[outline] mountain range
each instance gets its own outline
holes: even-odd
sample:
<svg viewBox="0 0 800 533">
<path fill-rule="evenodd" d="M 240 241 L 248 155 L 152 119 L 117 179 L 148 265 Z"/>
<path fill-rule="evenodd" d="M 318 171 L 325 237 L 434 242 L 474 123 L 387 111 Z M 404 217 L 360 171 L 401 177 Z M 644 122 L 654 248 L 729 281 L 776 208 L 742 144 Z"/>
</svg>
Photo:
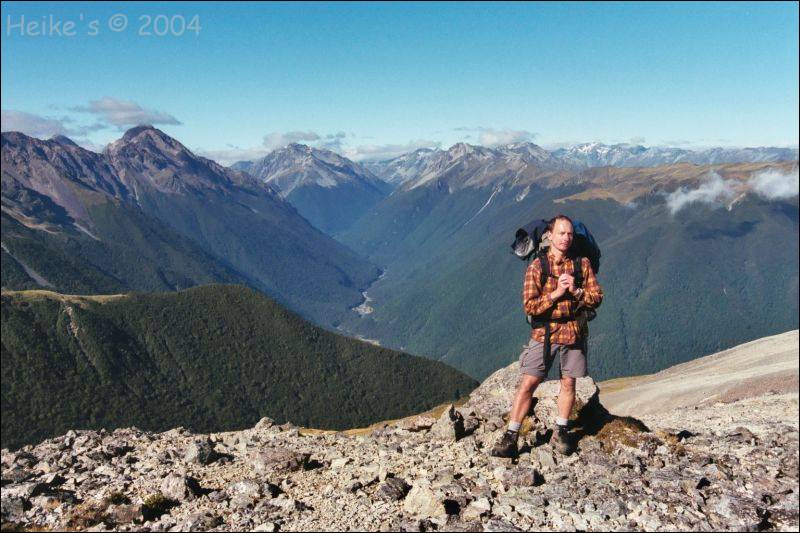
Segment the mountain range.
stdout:
<svg viewBox="0 0 800 533">
<path fill-rule="evenodd" d="M 273 188 L 315 226 L 327 233 L 335 233 L 348 227 L 367 210 L 388 195 L 393 187 L 376 177 L 370 170 L 329 150 L 314 148 L 300 144 L 293 143 L 274 151 L 258 161 L 236 163 L 232 168 L 246 171 Z"/>
<path fill-rule="evenodd" d="M 655 164 L 658 150 L 627 146 L 585 145 L 554 153 L 527 142 L 492 148 L 459 143 L 446 150 L 418 150 L 387 163 L 383 183 L 379 165 L 359 165 L 328 151 L 293 144 L 258 161 L 226 168 L 192 153 L 176 140 L 148 125 L 131 129 L 101 154 L 85 151 L 64 137 L 43 141 L 15 133 L 3 133 L 3 287 L 20 289 L 40 287 L 86 294 L 149 290 L 174 290 L 210 282 L 245 284 L 260 290 L 316 324 L 445 362 L 479 379 L 515 358 L 527 334 L 520 312 L 519 287 L 524 265 L 506 252 L 515 230 L 526 222 L 564 212 L 588 224 L 604 251 L 600 280 L 608 294 L 592 330 L 593 371 L 599 379 L 652 371 L 750 339 L 797 327 L 797 151 L 772 148 L 698 152 L 691 156 L 724 159 L 747 158 L 748 162 L 703 164 L 675 159 L 692 155 L 663 149 L 668 165 L 625 167 L 633 160 Z M 569 154 L 592 155 L 585 163 L 568 162 Z M 591 166 L 612 160 L 616 166 Z"/>
<path fill-rule="evenodd" d="M 587 224 L 604 252 L 599 277 L 607 297 L 590 329 L 590 373 L 600 379 L 654 371 L 685 360 L 691 354 L 706 354 L 758 337 L 798 327 L 798 239 L 797 162 L 700 165 L 681 163 L 659 167 L 566 169 L 547 170 L 534 163 L 524 164 L 494 150 L 456 146 L 435 156 L 441 164 L 408 181 L 338 237 L 385 269 L 385 275 L 368 290 L 372 312 L 346 321 L 344 328 L 387 345 L 444 361 L 480 379 L 517 357 L 529 333 L 522 314 L 521 285 L 525 265 L 508 252 L 516 229 L 529 221 L 565 213 Z M 773 180 L 781 189 L 762 188 Z"/>
<path fill-rule="evenodd" d="M 149 125 L 132 128 L 100 154 L 85 150 L 64 138 L 39 140 L 14 131 L 2 133 L 3 287 L 18 289 L 44 286 L 63 291 L 88 294 L 140 290 L 175 290 L 209 282 L 237 283 L 251 285 L 320 324 L 331 327 L 361 301 L 360 291 L 379 275 L 378 268 L 309 223 L 270 186 L 244 172 L 230 169 L 194 154 L 176 140 Z"/>
<path fill-rule="evenodd" d="M 797 161 L 799 151 L 795 148 L 760 147 L 752 148 L 711 148 L 697 151 L 667 147 L 645 147 L 640 145 L 624 144 L 607 145 L 600 143 L 585 143 L 549 151 L 529 142 L 520 142 L 493 148 L 458 143 L 447 150 L 424 148 L 387 160 L 362 163 L 382 179 L 399 187 L 407 182 L 418 183 L 428 181 L 423 177 L 439 173 L 456 159 L 466 155 L 507 166 L 509 172 L 516 172 L 525 163 L 534 164 L 541 170 L 562 170 L 577 171 L 597 167 L 650 167 L 686 163 L 698 165 L 755 162 Z"/>
</svg>

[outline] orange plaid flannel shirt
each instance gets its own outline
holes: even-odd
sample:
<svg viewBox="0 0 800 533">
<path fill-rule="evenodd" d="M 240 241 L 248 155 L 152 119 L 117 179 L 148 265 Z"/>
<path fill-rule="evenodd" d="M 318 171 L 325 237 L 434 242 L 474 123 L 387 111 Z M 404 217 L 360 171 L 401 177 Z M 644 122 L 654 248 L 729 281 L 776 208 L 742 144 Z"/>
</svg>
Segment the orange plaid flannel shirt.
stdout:
<svg viewBox="0 0 800 533">
<path fill-rule="evenodd" d="M 559 262 L 548 252 L 546 256 L 550 266 L 550 274 L 543 289 L 540 286 L 541 268 L 538 260 L 532 260 L 526 271 L 523 286 L 523 302 L 525 313 L 529 315 L 539 315 L 556 306 L 552 313 L 552 318 L 564 318 L 575 317 L 575 313 L 581 306 L 593 309 L 598 307 L 602 301 L 603 293 L 587 258 L 582 258 L 582 288 L 585 290 L 578 301 L 568 291 L 555 302 L 549 294 L 557 288 L 558 277 L 564 273 L 573 274 L 573 261 L 569 258 L 562 258 Z M 550 342 L 567 345 L 576 343 L 585 339 L 588 333 L 588 329 L 579 330 L 577 318 L 566 322 L 551 322 Z M 532 328 L 531 338 L 539 342 L 544 342 L 544 328 Z"/>
</svg>

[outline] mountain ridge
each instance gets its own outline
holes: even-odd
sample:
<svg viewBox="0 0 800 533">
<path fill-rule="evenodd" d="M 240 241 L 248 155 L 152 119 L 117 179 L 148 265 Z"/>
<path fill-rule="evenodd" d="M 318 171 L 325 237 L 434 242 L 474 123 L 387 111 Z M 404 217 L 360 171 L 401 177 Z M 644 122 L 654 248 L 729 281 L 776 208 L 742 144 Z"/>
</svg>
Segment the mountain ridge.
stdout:
<svg viewBox="0 0 800 533">
<path fill-rule="evenodd" d="M 19 133 L 3 133 L 3 244 L 14 256 L 47 279 L 66 279 L 65 289 L 92 292 L 130 288 L 148 290 L 214 281 L 241 283 L 254 286 L 331 329 L 360 299 L 360 290 L 380 274 L 375 266 L 309 223 L 292 205 L 281 199 L 275 190 L 244 172 L 232 170 L 194 154 L 176 140 L 150 125 L 132 128 L 101 155 L 64 142 L 39 140 Z M 150 275 L 143 278 L 132 267 L 130 260 L 120 262 L 121 256 L 135 255 L 134 247 L 161 249 L 162 253 L 145 254 Z M 3 264 L 14 267 L 12 281 L 30 289 L 31 283 L 4 252 Z M 59 265 L 78 264 L 89 259 L 91 264 L 75 269 L 59 269 Z M 75 248 L 92 248 L 92 252 L 76 254 Z M 14 219 L 19 226 L 5 224 L 6 217 Z M 93 272 L 89 277 L 78 274 L 81 269 Z M 116 260 L 108 248 L 117 248 Z M 37 248 L 26 253 L 21 248 Z M 4 280 L 4 287 L 14 288 Z"/>
<path fill-rule="evenodd" d="M 155 431 L 181 424 L 203 430 L 244 427 L 264 416 L 338 429 L 409 414 L 467 394 L 478 383 L 446 365 L 341 336 L 314 326 L 263 294 L 244 286 L 211 284 L 175 292 L 104 295 L 65 295 L 49 291 L 2 291 L 2 374 L 3 446 L 17 447 L 73 427 L 117 427 L 135 424 Z M 59 389 L 60 402 L 53 403 L 48 391 Z M 340 405 L 343 411 L 329 412 L 327 405 Z"/>
</svg>

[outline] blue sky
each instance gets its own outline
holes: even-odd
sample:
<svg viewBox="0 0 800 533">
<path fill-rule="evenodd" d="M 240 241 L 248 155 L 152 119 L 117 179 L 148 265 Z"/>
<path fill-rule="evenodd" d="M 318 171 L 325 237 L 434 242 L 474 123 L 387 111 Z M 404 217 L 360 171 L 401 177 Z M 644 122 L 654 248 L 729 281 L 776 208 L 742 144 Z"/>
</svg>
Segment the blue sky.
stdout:
<svg viewBox="0 0 800 533">
<path fill-rule="evenodd" d="M 796 146 L 798 142 L 798 3 L 556 3 L 470 4 L 168 3 L 46 3 L 2 2 L 2 130 L 17 129 L 41 137 L 63 132 L 89 147 L 101 147 L 140 121 L 152 123 L 196 151 L 226 163 L 258 156 L 291 140 L 329 147 L 357 159 L 387 157 L 421 146 L 448 146 L 459 141 L 488 145 L 526 139 L 544 146 L 592 141 L 684 146 Z M 143 15 L 172 17 L 174 29 L 198 16 L 199 31 L 187 30 L 181 35 L 137 35 Z M 50 19 L 74 22 L 76 35 L 24 35 L 19 23 Z M 110 17 L 123 13 L 129 22 L 124 31 L 109 31 Z M 95 19 L 98 35 L 87 35 Z"/>
</svg>

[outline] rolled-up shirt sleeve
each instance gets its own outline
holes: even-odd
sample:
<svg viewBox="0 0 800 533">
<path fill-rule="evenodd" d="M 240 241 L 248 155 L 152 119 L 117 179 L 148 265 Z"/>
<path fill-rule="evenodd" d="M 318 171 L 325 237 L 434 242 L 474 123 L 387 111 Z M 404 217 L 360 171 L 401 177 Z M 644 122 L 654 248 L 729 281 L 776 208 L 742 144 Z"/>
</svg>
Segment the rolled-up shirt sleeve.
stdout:
<svg viewBox="0 0 800 533">
<path fill-rule="evenodd" d="M 590 261 L 585 256 L 582 260 L 583 284 L 584 291 L 579 302 L 585 307 L 594 309 L 599 307 L 603 299 L 603 292 L 592 269 Z"/>
<path fill-rule="evenodd" d="M 542 288 L 539 287 L 541 272 L 541 268 L 538 260 L 532 260 L 525 273 L 523 288 L 523 302 L 524 312 L 528 315 L 540 315 L 549 309 L 553 304 L 553 300 L 548 293 L 542 294 Z"/>
</svg>

